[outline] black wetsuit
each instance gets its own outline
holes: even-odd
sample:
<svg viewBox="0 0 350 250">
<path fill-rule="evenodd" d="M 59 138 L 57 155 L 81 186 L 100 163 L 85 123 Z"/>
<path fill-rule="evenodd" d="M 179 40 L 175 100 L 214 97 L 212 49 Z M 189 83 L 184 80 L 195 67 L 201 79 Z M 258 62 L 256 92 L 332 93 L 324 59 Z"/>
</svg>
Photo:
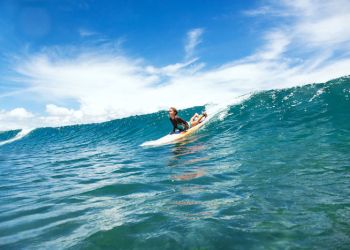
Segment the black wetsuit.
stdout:
<svg viewBox="0 0 350 250">
<path fill-rule="evenodd" d="M 171 133 L 175 133 L 176 128 L 177 129 L 181 131 L 186 131 L 189 127 L 188 123 L 184 120 L 181 118 L 177 116 L 175 116 L 175 119 L 170 118 L 170 120 L 173 126 L 173 129 Z"/>
</svg>

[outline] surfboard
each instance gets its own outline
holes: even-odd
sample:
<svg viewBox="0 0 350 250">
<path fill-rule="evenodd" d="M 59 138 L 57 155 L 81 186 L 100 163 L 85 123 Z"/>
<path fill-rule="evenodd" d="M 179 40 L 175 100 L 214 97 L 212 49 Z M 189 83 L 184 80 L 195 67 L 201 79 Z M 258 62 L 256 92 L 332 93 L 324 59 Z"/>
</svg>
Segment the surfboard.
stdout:
<svg viewBox="0 0 350 250">
<path fill-rule="evenodd" d="M 140 146 L 156 146 L 160 145 L 167 144 L 178 141 L 186 137 L 191 134 L 192 134 L 198 130 L 208 121 L 208 117 L 204 117 L 200 123 L 193 127 L 192 127 L 186 131 L 176 133 L 172 134 L 169 134 L 160 138 L 157 140 L 149 141 L 145 142 Z"/>
</svg>

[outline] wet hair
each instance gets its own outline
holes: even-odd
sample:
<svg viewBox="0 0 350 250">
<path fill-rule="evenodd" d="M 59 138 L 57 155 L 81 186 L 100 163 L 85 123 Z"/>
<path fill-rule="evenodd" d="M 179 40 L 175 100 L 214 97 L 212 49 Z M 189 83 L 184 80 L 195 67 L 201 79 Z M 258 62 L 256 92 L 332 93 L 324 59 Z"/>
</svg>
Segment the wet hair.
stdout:
<svg viewBox="0 0 350 250">
<path fill-rule="evenodd" d="M 176 116 L 178 113 L 177 109 L 174 107 L 170 107 L 170 109 L 172 109 L 175 113 Z"/>
</svg>

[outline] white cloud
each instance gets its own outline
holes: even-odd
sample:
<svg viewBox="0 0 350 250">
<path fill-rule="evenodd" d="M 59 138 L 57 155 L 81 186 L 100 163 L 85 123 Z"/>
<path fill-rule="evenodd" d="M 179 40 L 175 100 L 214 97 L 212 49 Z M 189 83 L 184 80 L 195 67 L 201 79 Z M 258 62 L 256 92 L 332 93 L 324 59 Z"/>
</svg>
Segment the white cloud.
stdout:
<svg viewBox="0 0 350 250">
<path fill-rule="evenodd" d="M 46 106 L 46 111 L 48 114 L 48 116 L 42 117 L 40 119 L 42 123 L 49 124 L 69 124 L 80 123 L 84 123 L 84 115 L 82 111 L 80 110 L 69 109 L 67 108 L 58 106 L 54 104 L 49 104 L 47 105 Z"/>
<path fill-rule="evenodd" d="M 204 31 L 204 29 L 200 28 L 190 30 L 187 34 L 187 38 L 185 47 L 186 57 L 187 58 L 188 58 L 192 57 L 195 49 L 198 44 L 201 43 L 201 39 L 200 39 Z"/>
<path fill-rule="evenodd" d="M 34 114 L 33 114 L 22 107 L 18 107 L 8 111 L 4 110 L 0 110 L 0 131 L 5 130 L 7 130 L 17 128 L 22 128 L 23 126 L 26 122 L 34 117 Z"/>
<path fill-rule="evenodd" d="M 33 114 L 29 112 L 24 108 L 16 108 L 12 110 L 7 112 L 7 113 L 4 114 L 7 115 L 13 118 L 18 119 L 22 119 L 29 118 L 33 116 Z"/>
<path fill-rule="evenodd" d="M 197 58 L 192 59 L 196 47 L 200 42 L 203 29 L 195 29 L 187 32 L 186 61 L 158 67 L 146 63 L 141 59 L 131 58 L 106 46 L 102 49 L 90 48 L 73 50 L 72 48 L 48 49 L 40 53 L 23 58 L 16 68 L 17 72 L 22 76 L 22 81 L 28 84 L 26 91 L 42 97 L 46 106 L 46 114 L 25 116 L 23 110 L 13 113 L 22 113 L 22 119 L 16 119 L 10 115 L 10 111 L 0 111 L 0 123 L 12 128 L 31 126 L 55 126 L 68 124 L 97 122 L 137 114 L 153 112 L 173 106 L 182 108 L 214 102 L 220 102 L 230 100 L 234 97 L 251 91 L 286 87 L 315 82 L 322 82 L 337 77 L 349 74 L 350 64 L 350 34 L 347 28 L 348 18 L 346 10 L 350 9 L 350 2 L 316 1 L 287 1 L 279 3 L 273 2 L 268 8 L 257 10 L 254 15 L 250 14 L 248 18 L 259 18 L 267 16 L 270 10 L 275 18 L 287 20 L 288 25 L 283 22 L 267 30 L 262 38 L 265 43 L 250 56 L 210 69 L 205 69 L 204 64 Z M 80 106 L 76 109 L 57 105 L 67 99 L 73 100 Z"/>
<path fill-rule="evenodd" d="M 52 104 L 48 104 L 47 106 L 46 104 L 46 110 L 49 115 L 58 116 L 62 116 L 71 115 L 75 112 L 74 111 L 73 109 L 69 109 Z"/>
</svg>

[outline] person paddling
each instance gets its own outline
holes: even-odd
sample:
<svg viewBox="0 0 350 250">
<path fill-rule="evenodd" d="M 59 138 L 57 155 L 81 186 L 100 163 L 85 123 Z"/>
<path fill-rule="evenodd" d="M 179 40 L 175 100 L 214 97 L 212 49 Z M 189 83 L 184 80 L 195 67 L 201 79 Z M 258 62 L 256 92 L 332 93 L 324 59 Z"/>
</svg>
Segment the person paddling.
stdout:
<svg viewBox="0 0 350 250">
<path fill-rule="evenodd" d="M 168 113 L 169 111 L 169 118 L 173 126 L 173 130 L 169 133 L 172 134 L 176 132 L 176 130 L 177 130 L 181 132 L 185 131 L 195 126 L 201 122 L 203 118 L 207 116 L 206 112 L 204 112 L 200 115 L 196 113 L 193 115 L 189 122 L 187 122 L 177 115 L 178 113 L 177 109 L 173 107 L 170 107 Z"/>
</svg>

